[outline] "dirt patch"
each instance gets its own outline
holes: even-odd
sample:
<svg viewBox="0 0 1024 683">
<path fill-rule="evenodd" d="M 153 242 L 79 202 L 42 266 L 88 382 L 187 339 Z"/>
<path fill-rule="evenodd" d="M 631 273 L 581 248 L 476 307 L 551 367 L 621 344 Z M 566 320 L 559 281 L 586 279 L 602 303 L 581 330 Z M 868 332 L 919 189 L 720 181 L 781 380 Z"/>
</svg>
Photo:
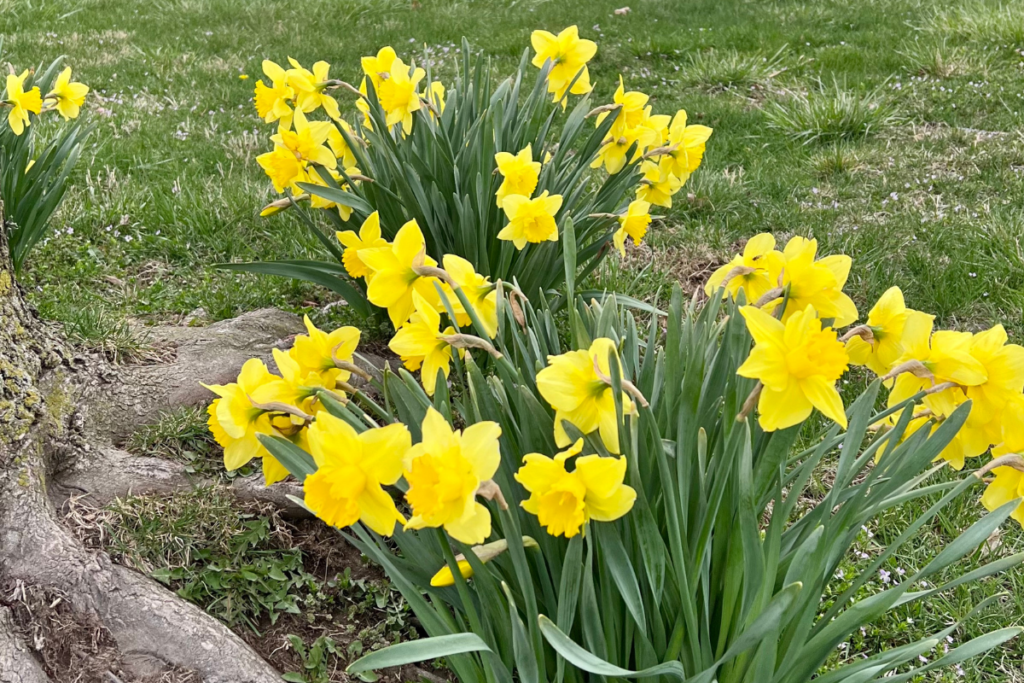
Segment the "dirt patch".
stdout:
<svg viewBox="0 0 1024 683">
<path fill-rule="evenodd" d="M 136 677 L 126 670 L 123 659 L 115 641 L 95 616 L 75 610 L 64 595 L 56 591 L 19 583 L 3 587 L 2 603 L 11 610 L 15 625 L 54 683 L 202 683 L 197 674 L 181 670 L 173 670 L 143 678 Z"/>
</svg>

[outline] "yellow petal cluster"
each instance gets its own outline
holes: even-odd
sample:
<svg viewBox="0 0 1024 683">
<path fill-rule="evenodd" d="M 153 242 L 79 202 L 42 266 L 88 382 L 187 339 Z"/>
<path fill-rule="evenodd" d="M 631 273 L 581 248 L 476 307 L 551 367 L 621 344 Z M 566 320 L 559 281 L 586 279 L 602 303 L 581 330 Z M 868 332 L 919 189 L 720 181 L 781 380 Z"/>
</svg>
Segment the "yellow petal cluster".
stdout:
<svg viewBox="0 0 1024 683">
<path fill-rule="evenodd" d="M 502 205 L 509 222 L 497 235 L 498 239 L 513 242 L 516 248 L 521 250 L 529 243 L 540 243 L 546 241 L 559 241 L 558 227 L 555 218 L 562 205 L 563 199 L 561 195 L 550 196 L 546 190 L 538 196 L 532 199 L 522 195 L 510 195 L 505 197 Z"/>
<path fill-rule="evenodd" d="M 390 245 L 359 250 L 358 256 L 374 274 L 368 282 L 367 299 L 376 306 L 387 309 L 390 319 L 396 328 L 409 319 L 414 310 L 413 291 L 417 293 L 433 306 L 439 305 L 440 297 L 435 286 L 437 278 L 419 275 L 415 269 L 420 266 L 436 266 L 437 262 L 425 254 L 427 244 L 415 219 L 403 225 Z"/>
<path fill-rule="evenodd" d="M 24 85 L 30 72 L 26 70 L 19 75 L 8 74 L 6 78 L 6 89 L 4 103 L 11 107 L 7 118 L 8 124 L 15 135 L 21 135 L 30 123 L 29 113 L 40 114 L 42 107 L 42 98 L 38 87 L 34 86 L 26 91 Z"/>
<path fill-rule="evenodd" d="M 467 544 L 481 544 L 491 534 L 491 516 L 488 508 L 476 500 L 477 490 L 493 477 L 500 463 L 499 443 L 500 427 L 494 422 L 480 422 L 461 430 L 454 430 L 441 414 L 430 407 L 422 425 L 422 440 L 405 454 L 404 475 L 409 487 L 405 498 L 412 508 L 412 515 L 405 526 L 412 529 L 443 527 L 452 538 Z"/>
<path fill-rule="evenodd" d="M 613 234 L 613 243 L 623 257 L 625 254 L 625 241 L 628 236 L 633 240 L 634 245 L 639 245 L 645 236 L 652 219 L 650 213 L 650 204 L 642 200 L 634 200 L 629 205 L 625 214 L 617 218 L 620 228 Z"/>
<path fill-rule="evenodd" d="M 450 326 L 441 331 L 441 316 L 431 304 L 414 291 L 413 300 L 415 309 L 409 320 L 403 323 L 389 343 L 389 348 L 400 356 L 406 368 L 412 371 L 419 370 L 422 364 L 421 377 L 425 392 L 430 396 L 434 395 L 437 376 L 439 369 L 445 378 L 449 377 L 452 352 L 452 347 L 442 337 L 454 334 L 455 330 Z"/>
<path fill-rule="evenodd" d="M 50 92 L 46 96 L 46 100 L 53 100 L 53 106 L 65 120 L 76 119 L 82 106 L 89 91 L 89 87 L 83 84 L 71 81 L 72 71 L 70 67 L 65 67 L 57 77 Z"/>
<path fill-rule="evenodd" d="M 549 62 L 551 66 L 548 76 L 548 91 L 553 94 L 553 101 L 565 103 L 566 92 L 582 96 L 592 90 L 587 64 L 596 54 L 597 46 L 594 42 L 580 37 L 578 27 L 574 25 L 566 28 L 556 35 L 544 30 L 535 30 L 531 36 L 531 43 L 536 53 L 531 64 L 542 69 Z"/>
<path fill-rule="evenodd" d="M 583 447 L 583 439 L 578 439 L 570 448 L 559 453 L 553 458 L 537 453 L 528 454 L 515 477 L 530 493 L 530 497 L 521 503 L 523 509 L 538 517 L 539 524 L 552 535 L 570 538 L 580 533 L 591 519 L 605 522 L 617 520 L 631 510 L 636 498 L 636 490 L 624 484 L 626 457 L 611 458 L 592 455 L 577 457 Z M 566 461 L 574 457 L 574 468 L 571 472 L 566 469 Z"/>
<path fill-rule="evenodd" d="M 319 468 L 304 480 L 305 503 L 314 514 L 331 526 L 342 528 L 360 521 L 380 535 L 391 536 L 397 523 L 405 523 L 405 519 L 398 511 L 392 496 L 381 487 L 394 485 L 402 475 L 403 455 L 410 449 L 411 437 L 405 425 L 393 424 L 358 433 L 346 422 L 327 413 L 321 413 L 309 429 L 309 450 Z"/>
<path fill-rule="evenodd" d="M 365 278 L 368 284 L 372 279 L 373 273 L 371 268 L 365 264 L 359 255 L 360 251 L 367 249 L 385 248 L 390 245 L 382 236 L 378 211 L 373 211 L 361 225 L 358 234 L 354 231 L 336 231 L 336 237 L 345 248 L 342 257 L 343 265 L 350 276 L 354 278 Z"/>
<path fill-rule="evenodd" d="M 555 432 L 556 444 L 561 448 L 573 442 L 566 432 L 563 422 L 569 422 L 584 434 L 599 431 L 601 439 L 610 453 L 620 454 L 619 435 L 614 396 L 610 383 L 610 356 L 618 357 L 616 343 L 607 337 L 594 340 L 589 349 L 572 351 L 560 355 L 548 357 L 548 366 L 536 374 L 537 387 L 542 396 L 555 410 Z M 624 414 L 633 414 L 636 408 L 624 391 L 621 398 Z"/>
<path fill-rule="evenodd" d="M 796 312 L 783 323 L 755 306 L 745 306 L 740 309 L 755 345 L 748 358 L 737 371 L 741 376 L 760 380 L 763 386 L 758 402 L 759 423 L 764 431 L 773 431 L 794 426 L 806 420 L 816 408 L 830 419 L 846 428 L 847 422 L 844 407 L 835 384 L 847 369 L 849 359 L 845 347 L 833 329 L 823 325 L 812 306 Z"/>
<path fill-rule="evenodd" d="M 500 152 L 494 155 L 498 173 L 504 178 L 496 194 L 496 203 L 499 208 L 503 206 L 505 198 L 511 195 L 531 196 L 536 188 L 542 164 L 533 160 L 532 145 L 528 145 L 516 155 L 505 152 Z"/>
</svg>

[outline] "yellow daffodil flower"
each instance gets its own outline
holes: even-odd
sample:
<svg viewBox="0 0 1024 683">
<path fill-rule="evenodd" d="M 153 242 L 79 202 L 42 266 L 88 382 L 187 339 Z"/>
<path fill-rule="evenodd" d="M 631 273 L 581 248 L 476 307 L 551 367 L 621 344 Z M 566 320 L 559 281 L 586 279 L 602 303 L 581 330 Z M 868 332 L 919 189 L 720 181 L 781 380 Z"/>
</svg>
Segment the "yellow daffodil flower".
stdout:
<svg viewBox="0 0 1024 683">
<path fill-rule="evenodd" d="M 362 69 L 373 85 L 375 90 L 379 93 L 381 82 L 389 78 L 393 63 L 397 60 L 397 55 L 394 49 L 388 45 L 379 50 L 375 56 L 361 57 L 361 63 Z"/>
<path fill-rule="evenodd" d="M 550 60 L 552 66 L 548 76 L 548 90 L 555 94 L 555 103 L 562 99 L 568 86 L 594 56 L 598 46 L 592 41 L 580 38 L 577 26 L 573 25 L 560 32 L 557 36 L 547 31 L 539 30 L 534 31 L 531 36 L 531 43 L 536 53 L 532 61 L 533 66 L 541 68 Z M 582 75 L 572 90 L 576 94 L 582 94 L 590 90 L 577 91 L 583 79 Z M 589 86 L 589 74 L 587 74 L 587 86 Z"/>
<path fill-rule="evenodd" d="M 389 246 L 388 242 L 382 238 L 378 211 L 373 211 L 362 224 L 358 234 L 353 231 L 336 231 L 336 237 L 345 248 L 342 257 L 342 262 L 348 274 L 354 278 L 365 277 L 368 283 L 372 278 L 373 272 L 362 260 L 359 256 L 359 252 L 364 249 L 385 248 Z"/>
<path fill-rule="evenodd" d="M 351 139 L 355 137 L 355 133 L 349 124 L 342 119 L 335 120 L 336 126 L 331 128 L 328 134 L 327 141 L 328 145 L 340 164 L 345 168 L 356 166 L 356 158 L 353 151 L 339 129 L 339 127 L 345 131 Z"/>
<path fill-rule="evenodd" d="M 846 255 L 832 255 L 816 260 L 817 240 L 796 236 L 789 241 L 782 253 L 772 252 L 768 256 L 773 281 L 788 289 L 787 309 L 782 317 L 783 323 L 792 315 L 804 310 L 809 305 L 813 306 L 818 315 L 823 318 L 833 318 L 835 328 L 844 327 L 856 321 L 858 314 L 855 304 L 842 290 L 848 278 L 852 260 Z M 783 303 L 781 297 L 765 307 L 770 311 Z"/>
<path fill-rule="evenodd" d="M 443 257 L 442 263 L 444 269 L 452 279 L 463 291 L 484 327 L 489 338 L 494 338 L 497 331 L 497 290 L 488 278 L 477 273 L 470 262 L 456 255 L 448 254 Z M 470 325 L 471 320 L 457 296 L 449 296 L 456 318 L 457 324 L 464 327 Z"/>
<path fill-rule="evenodd" d="M 46 97 L 55 101 L 55 108 L 66 121 L 77 117 L 89 91 L 89 87 L 81 83 L 71 81 L 72 70 L 67 66 L 57 77 L 50 92 Z"/>
<path fill-rule="evenodd" d="M 669 171 L 666 164 L 661 164 L 648 160 L 642 163 L 641 168 L 643 179 L 637 193 L 637 197 L 651 204 L 668 208 L 672 208 L 672 196 L 682 188 L 683 183 Z"/>
<path fill-rule="evenodd" d="M 438 81 L 432 81 L 427 89 L 427 99 L 436 109 L 438 114 L 443 114 L 445 107 L 445 98 L 446 90 L 444 84 Z M 434 116 L 433 110 L 430 115 Z"/>
<path fill-rule="evenodd" d="M 5 101 L 11 108 L 8 114 L 8 123 L 11 129 L 15 134 L 21 136 L 26 126 L 30 125 L 29 113 L 39 114 L 42 107 L 42 98 L 38 87 L 33 87 L 27 91 L 24 90 L 24 83 L 30 72 L 26 70 L 20 75 L 8 74 L 6 78 L 6 97 Z"/>
<path fill-rule="evenodd" d="M 484 565 L 508 550 L 508 543 L 506 539 L 500 539 L 493 542 L 481 545 L 474 546 L 470 549 Z M 439 570 L 432 578 L 430 584 L 435 587 L 454 586 L 454 576 L 450 568 L 446 565 Z M 462 553 L 455 558 L 459 572 L 465 580 L 473 577 L 473 567 Z M 529 536 L 522 536 L 522 543 L 524 548 L 534 548 L 538 547 L 536 540 Z"/>
<path fill-rule="evenodd" d="M 588 67 L 584 66 L 579 72 L 579 77 L 575 79 L 575 83 L 570 79 L 552 87 L 551 81 L 549 79 L 549 90 L 553 95 L 553 102 L 560 103 L 563 110 L 567 108 L 567 93 L 577 95 L 587 94 L 593 90 Z"/>
<path fill-rule="evenodd" d="M 667 143 L 672 149 L 666 156 L 668 163 L 667 169 L 684 183 L 695 170 L 700 166 L 705 149 L 705 144 L 713 132 L 711 128 L 701 125 L 687 125 L 687 113 L 683 110 L 679 110 L 673 119 L 669 127 Z"/>
<path fill-rule="evenodd" d="M 529 198 L 536 188 L 541 168 L 541 163 L 533 161 L 532 145 L 528 144 L 525 148 L 515 155 L 505 152 L 499 152 L 494 156 L 498 171 L 504 179 L 496 194 L 496 203 L 499 208 L 503 206 L 504 199 L 511 195 L 521 195 Z"/>
<path fill-rule="evenodd" d="M 232 472 L 258 457 L 271 457 L 256 437 L 260 434 L 270 435 L 275 433 L 270 414 L 253 406 L 253 402 L 262 404 L 275 402 L 289 396 L 288 388 L 281 378 L 271 374 L 264 363 L 258 359 L 250 359 L 243 366 L 235 383 L 224 385 L 203 385 L 218 396 L 208 408 L 209 420 L 208 424 L 215 439 L 224 449 L 225 468 Z"/>
<path fill-rule="evenodd" d="M 336 100 L 325 91 L 330 79 L 329 74 L 330 64 L 324 61 L 319 61 L 314 64 L 311 71 L 305 69 L 295 60 L 289 57 L 289 61 L 293 68 L 287 72 L 288 84 L 295 92 L 296 105 L 305 113 L 311 113 L 322 106 L 329 117 L 336 121 L 340 119 L 340 111 Z"/>
<path fill-rule="evenodd" d="M 412 130 L 414 112 L 419 111 L 422 105 L 417 89 L 420 81 L 425 77 L 424 69 L 407 66 L 399 59 L 394 59 L 389 78 L 381 82 L 378 93 L 381 106 L 386 114 L 386 122 L 389 127 L 401 123 L 403 134 L 409 134 Z"/>
<path fill-rule="evenodd" d="M 573 442 L 565 431 L 563 421 L 567 421 L 585 434 L 598 430 L 605 446 L 610 452 L 616 454 L 620 453 L 618 427 L 613 390 L 606 378 L 610 377 L 609 356 L 613 353 L 617 354 L 616 344 L 609 338 L 597 338 L 588 349 L 572 351 L 556 356 L 548 356 L 548 366 L 536 374 L 537 387 L 542 396 L 555 410 L 555 443 L 561 448 Z M 635 414 L 635 407 L 624 391 L 622 401 L 624 414 Z"/>
<path fill-rule="evenodd" d="M 1024 395 L 1015 396 L 1007 402 L 1000 417 L 1000 434 L 992 451 L 994 457 L 1010 454 L 1024 454 Z"/>
<path fill-rule="evenodd" d="M 291 354 L 275 348 L 272 352 L 276 366 L 290 393 L 282 401 L 296 407 L 306 414 L 314 415 L 321 410 L 317 400 L 317 390 L 325 388 L 324 381 L 320 371 L 307 367 L 302 366 Z M 302 426 L 306 423 L 300 418 L 295 416 L 286 416 L 294 426 Z"/>
<path fill-rule="evenodd" d="M 502 205 L 509 222 L 497 235 L 498 239 L 512 241 L 516 248 L 521 250 L 529 243 L 539 243 L 545 241 L 558 241 L 559 237 L 555 216 L 562 206 L 563 199 L 561 195 L 549 196 L 547 190 L 536 198 L 530 199 L 522 195 L 508 195 Z"/>
<path fill-rule="evenodd" d="M 657 133 L 653 129 L 642 126 L 637 126 L 620 132 L 609 137 L 604 141 L 595 158 L 591 163 L 591 168 L 599 168 L 603 165 L 608 173 L 612 175 L 619 173 L 629 162 L 636 161 L 657 139 Z M 634 153 L 630 157 L 629 152 L 632 147 Z"/>
<path fill-rule="evenodd" d="M 652 108 L 649 104 L 644 110 L 642 119 L 638 125 L 651 131 L 645 139 L 650 139 L 650 146 L 661 146 L 667 143 L 669 134 L 669 127 L 672 117 L 665 115 L 651 115 Z"/>
<path fill-rule="evenodd" d="M 528 512 L 537 516 L 539 523 L 553 536 L 574 537 L 584 529 L 590 520 L 609 522 L 620 518 L 632 510 L 636 497 L 635 489 L 623 483 L 627 465 L 625 457 L 614 458 L 591 455 L 576 458 L 574 471 L 566 471 L 566 459 L 579 455 L 583 446 L 583 439 L 578 439 L 570 448 L 559 453 L 553 458 L 537 453 L 526 454 L 522 468 L 514 476 L 532 495 L 520 505 Z"/>
<path fill-rule="evenodd" d="M 897 287 L 892 287 L 884 293 L 869 313 L 865 326 L 868 331 L 868 340 L 861 336 L 852 336 L 846 344 L 851 364 L 865 366 L 881 377 L 886 375 L 903 353 L 902 336 L 909 312 L 906 307 L 902 291 Z"/>
<path fill-rule="evenodd" d="M 613 235 L 613 243 L 623 257 L 625 254 L 625 241 L 627 237 L 632 238 L 634 245 L 639 245 L 646 234 L 652 219 L 649 212 L 650 203 L 640 200 L 634 200 L 629 204 L 626 214 L 618 218 L 619 228 Z"/>
<path fill-rule="evenodd" d="M 988 511 L 993 511 L 1015 499 L 1024 498 L 1024 472 L 1009 466 L 996 467 L 992 472 L 994 478 L 989 482 L 981 499 L 983 505 Z M 1024 527 L 1024 503 L 1021 503 L 1010 516 Z"/>
<path fill-rule="evenodd" d="M 429 396 L 434 396 L 438 371 L 442 372 L 445 378 L 449 377 L 452 352 L 452 346 L 440 338 L 456 333 L 451 325 L 442 331 L 440 315 L 433 306 L 414 291 L 413 298 L 415 309 L 409 320 L 402 324 L 388 345 L 390 349 L 400 356 L 406 368 L 411 371 L 416 371 L 422 366 L 421 379 L 424 389 Z"/>
<path fill-rule="evenodd" d="M 737 300 L 739 292 L 743 291 L 745 299 L 748 303 L 756 302 L 777 285 L 770 278 L 768 255 L 773 252 L 776 244 L 774 236 L 768 233 L 762 233 L 753 237 L 746 243 L 743 253 L 717 269 L 711 276 L 705 286 L 705 293 L 710 297 L 718 288 L 723 288 L 723 297 L 731 297 Z"/>
<path fill-rule="evenodd" d="M 493 422 L 479 422 L 468 427 L 464 431 L 454 430 L 440 413 L 431 407 L 426 414 L 422 427 L 422 441 L 409 449 L 405 456 L 404 475 L 409 485 L 406 500 L 411 505 L 413 515 L 406 524 L 406 528 L 417 529 L 443 527 L 452 538 L 467 544 L 481 544 L 491 534 L 491 516 L 489 510 L 476 500 L 477 491 L 482 484 L 491 480 L 500 464 L 499 441 L 501 427 Z"/>
<path fill-rule="evenodd" d="M 905 372 L 897 376 L 887 402 L 892 406 L 902 402 L 921 391 L 942 383 L 951 382 L 963 388 L 983 384 L 988 378 L 983 364 L 971 354 L 972 335 L 964 332 L 942 331 L 933 332 L 934 316 L 916 311 L 909 311 L 901 341 L 905 352 L 896 362 L 896 367 L 914 360 L 922 366 L 918 372 Z M 924 396 L 923 403 L 938 416 L 945 417 L 951 414 L 961 400 L 957 393 L 959 389 L 955 388 Z"/>
<path fill-rule="evenodd" d="M 433 306 L 440 304 L 440 297 L 434 285 L 436 278 L 419 276 L 413 268 L 420 265 L 437 266 L 437 262 L 425 254 L 425 239 L 415 219 L 408 222 L 399 230 L 391 246 L 360 250 L 359 257 L 375 274 L 368 284 L 367 299 L 375 305 L 387 309 L 392 323 L 396 328 L 409 319 L 414 309 L 412 294 L 416 291 Z"/>
<path fill-rule="evenodd" d="M 645 108 L 649 99 L 648 95 L 638 91 L 625 92 L 623 79 L 620 74 L 618 87 L 613 95 L 613 103 L 621 105 L 615 114 L 615 119 L 609 131 L 611 137 L 617 137 L 640 126 L 645 116 Z M 597 117 L 595 124 L 598 128 L 610 113 L 604 112 Z"/>
<path fill-rule="evenodd" d="M 758 403 L 759 423 L 764 431 L 773 431 L 797 425 L 807 419 L 814 408 L 845 428 L 847 424 L 844 407 L 835 385 L 848 367 L 848 354 L 832 328 L 823 326 L 813 307 L 809 306 L 791 316 L 785 324 L 755 306 L 745 306 L 740 309 L 755 345 L 749 356 L 736 372 L 741 376 L 760 380 L 763 386 Z"/>
<path fill-rule="evenodd" d="M 297 335 L 288 355 L 299 364 L 303 377 L 309 372 L 319 373 L 324 388 L 334 390 L 337 382 L 347 382 L 351 376 L 350 371 L 338 368 L 335 361 L 352 362 L 360 337 L 360 329 L 350 326 L 344 326 L 327 333 L 317 328 L 308 317 L 304 315 L 304 322 L 308 335 Z"/>
<path fill-rule="evenodd" d="M 977 412 L 979 418 L 987 422 L 995 418 L 1002 412 L 1003 408 L 1020 396 L 1024 390 L 1024 348 L 1016 344 L 1009 344 L 1007 334 L 1002 325 L 996 325 L 988 330 L 975 334 L 971 340 L 970 353 L 983 367 L 987 376 L 983 383 L 967 386 L 966 395 L 972 402 L 972 415 Z"/>
<path fill-rule="evenodd" d="M 411 438 L 406 425 L 394 424 L 357 433 L 348 423 L 327 413 L 321 413 L 308 430 L 310 451 L 319 468 L 304 481 L 305 503 L 315 515 L 329 525 L 338 528 L 350 526 L 359 521 L 380 535 L 391 536 L 397 522 L 405 523 L 392 498 L 382 487 L 394 485 L 402 475 L 402 457 L 410 448 Z"/>
<path fill-rule="evenodd" d="M 287 188 L 291 188 L 293 194 L 300 194 L 301 190 L 297 189 L 297 183 L 310 181 L 307 174 L 305 163 L 292 152 L 276 144 L 272 151 L 257 156 L 256 161 L 265 171 L 278 193 L 283 193 Z"/>
<path fill-rule="evenodd" d="M 337 160 L 325 144 L 334 126 L 331 122 L 321 121 L 309 122 L 300 108 L 294 112 L 292 123 L 295 130 L 285 127 L 270 138 L 276 145 L 290 151 L 297 159 L 307 162 L 315 163 L 330 169 L 336 168 Z"/>
<path fill-rule="evenodd" d="M 254 92 L 255 96 L 255 105 L 259 116 L 267 123 L 279 121 L 280 126 L 286 128 L 291 125 L 292 111 L 291 103 L 295 96 L 295 92 L 288 84 L 288 77 L 286 71 L 280 66 L 271 60 L 264 60 L 262 64 L 263 73 L 271 80 L 271 86 L 266 85 L 262 79 L 257 81 Z"/>
</svg>

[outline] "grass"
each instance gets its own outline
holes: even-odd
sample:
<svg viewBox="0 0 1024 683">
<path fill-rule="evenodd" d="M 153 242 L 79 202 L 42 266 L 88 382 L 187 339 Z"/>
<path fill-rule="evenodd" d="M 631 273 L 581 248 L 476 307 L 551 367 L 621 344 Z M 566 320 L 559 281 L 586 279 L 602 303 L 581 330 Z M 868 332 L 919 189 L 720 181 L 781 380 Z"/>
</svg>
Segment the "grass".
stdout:
<svg viewBox="0 0 1024 683">
<path fill-rule="evenodd" d="M 673 208 L 652 229 L 647 244 L 603 265 L 594 283 L 649 298 L 676 280 L 693 289 L 744 240 L 759 231 L 817 237 L 823 253 L 848 253 L 855 258 L 848 289 L 863 312 L 892 283 L 903 287 L 909 306 L 935 313 L 939 325 L 973 330 L 1001 321 L 1018 342 L 1024 332 L 1024 225 L 1017 198 L 1024 196 L 1024 90 L 1024 4 L 992 1 L 839 0 L 632 2 L 630 14 L 615 15 L 622 0 L 377 0 L 285 2 L 278 0 L 86 0 L 71 11 L 58 0 L 0 0 L 4 58 L 23 68 L 63 55 L 95 92 L 89 114 L 100 124 L 48 241 L 30 258 L 23 281 L 43 315 L 62 321 L 72 336 L 126 358 L 145 343 L 138 324 L 176 321 L 200 309 L 213 321 L 266 305 L 309 313 L 319 323 L 347 321 L 344 307 L 326 308 L 335 298 L 311 285 L 216 270 L 215 262 L 322 256 L 289 215 L 260 220 L 255 213 L 274 195 L 253 159 L 268 147 L 271 131 L 256 118 L 250 100 L 261 59 L 329 60 L 339 78 L 357 79 L 358 58 L 387 43 L 422 61 L 425 45 L 442 79 L 453 74 L 456 46 L 464 35 L 491 55 L 496 74 L 510 71 L 535 28 L 558 29 L 573 22 L 600 47 L 591 71 L 599 98 L 610 98 L 620 72 L 629 87 L 647 91 L 657 112 L 686 108 L 691 120 L 715 127 L 704 164 Z M 929 613 L 898 615 L 873 626 L 853 651 L 895 646 L 947 613 L 999 592 L 1011 594 L 979 624 L 1021 624 L 1024 571 L 1017 571 L 935 602 Z M 203 462 L 207 452 L 199 433 L 202 415 L 169 416 L 156 431 L 137 437 L 136 450 Z M 965 676 L 928 679 L 1017 683 L 1024 645 L 1016 643 L 965 668 Z M 935 524 L 921 554 L 941 545 L 980 514 L 973 495 Z M 875 537 L 890 538 L 906 522 L 897 517 L 883 519 Z M 1021 529 L 1006 527 L 1000 547 L 1021 549 Z M 904 568 L 921 558 L 900 555 Z"/>
</svg>

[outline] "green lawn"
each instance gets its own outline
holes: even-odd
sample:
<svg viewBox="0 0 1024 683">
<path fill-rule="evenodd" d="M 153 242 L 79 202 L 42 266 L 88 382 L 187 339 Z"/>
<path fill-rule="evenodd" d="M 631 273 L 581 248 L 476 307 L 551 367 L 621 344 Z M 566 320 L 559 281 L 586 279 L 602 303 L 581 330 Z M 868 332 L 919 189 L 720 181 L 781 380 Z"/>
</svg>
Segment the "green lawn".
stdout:
<svg viewBox="0 0 1024 683">
<path fill-rule="evenodd" d="M 21 68 L 65 54 L 79 77 L 95 89 L 90 114 L 100 125 L 47 243 L 31 259 L 24 279 L 43 315 L 66 322 L 69 332 L 86 341 L 131 349 L 138 341 L 124 320 L 174 321 L 201 307 L 214 320 L 266 305 L 318 314 L 332 296 L 312 286 L 215 270 L 217 261 L 310 257 L 318 252 L 288 215 L 261 220 L 256 213 L 273 194 L 254 157 L 269 148 L 270 129 L 257 118 L 250 99 L 262 58 L 331 61 L 333 75 L 357 82 L 360 56 L 392 43 L 403 57 L 433 60 L 435 74 L 450 78 L 462 36 L 491 56 L 496 74 L 509 73 L 536 27 L 557 30 L 574 23 L 600 46 L 591 70 L 599 99 L 610 98 L 620 72 L 629 87 L 649 92 L 658 113 L 686 108 L 692 119 L 715 128 L 704 162 L 673 209 L 652 230 L 648 245 L 607 261 L 596 282 L 643 297 L 678 279 L 692 290 L 739 241 L 761 231 L 816 236 L 826 251 L 855 257 L 848 290 L 863 311 L 892 283 L 902 286 L 909 306 L 937 314 L 941 325 L 972 329 L 1002 321 L 1016 341 L 1024 331 L 1024 215 L 1021 200 L 1024 195 L 1024 3 L 860 0 L 311 0 L 297 4 L 276 0 L 80 0 L 74 10 L 59 0 L 0 0 L 3 59 Z M 897 644 L 984 596 L 1007 590 L 1002 610 L 985 615 L 984 626 L 1024 624 L 1024 570 L 934 604 L 928 615 L 897 615 L 867 632 L 844 656 Z M 1019 643 L 932 681 L 1023 682 L 1024 644 Z M 935 545 L 978 516 L 971 500 L 932 529 Z M 1006 528 L 998 552 L 1024 549 L 1020 528 Z M 892 536 L 892 529 L 873 529 L 880 538 Z M 613 13 L 628 1 L 630 13 Z"/>
</svg>

